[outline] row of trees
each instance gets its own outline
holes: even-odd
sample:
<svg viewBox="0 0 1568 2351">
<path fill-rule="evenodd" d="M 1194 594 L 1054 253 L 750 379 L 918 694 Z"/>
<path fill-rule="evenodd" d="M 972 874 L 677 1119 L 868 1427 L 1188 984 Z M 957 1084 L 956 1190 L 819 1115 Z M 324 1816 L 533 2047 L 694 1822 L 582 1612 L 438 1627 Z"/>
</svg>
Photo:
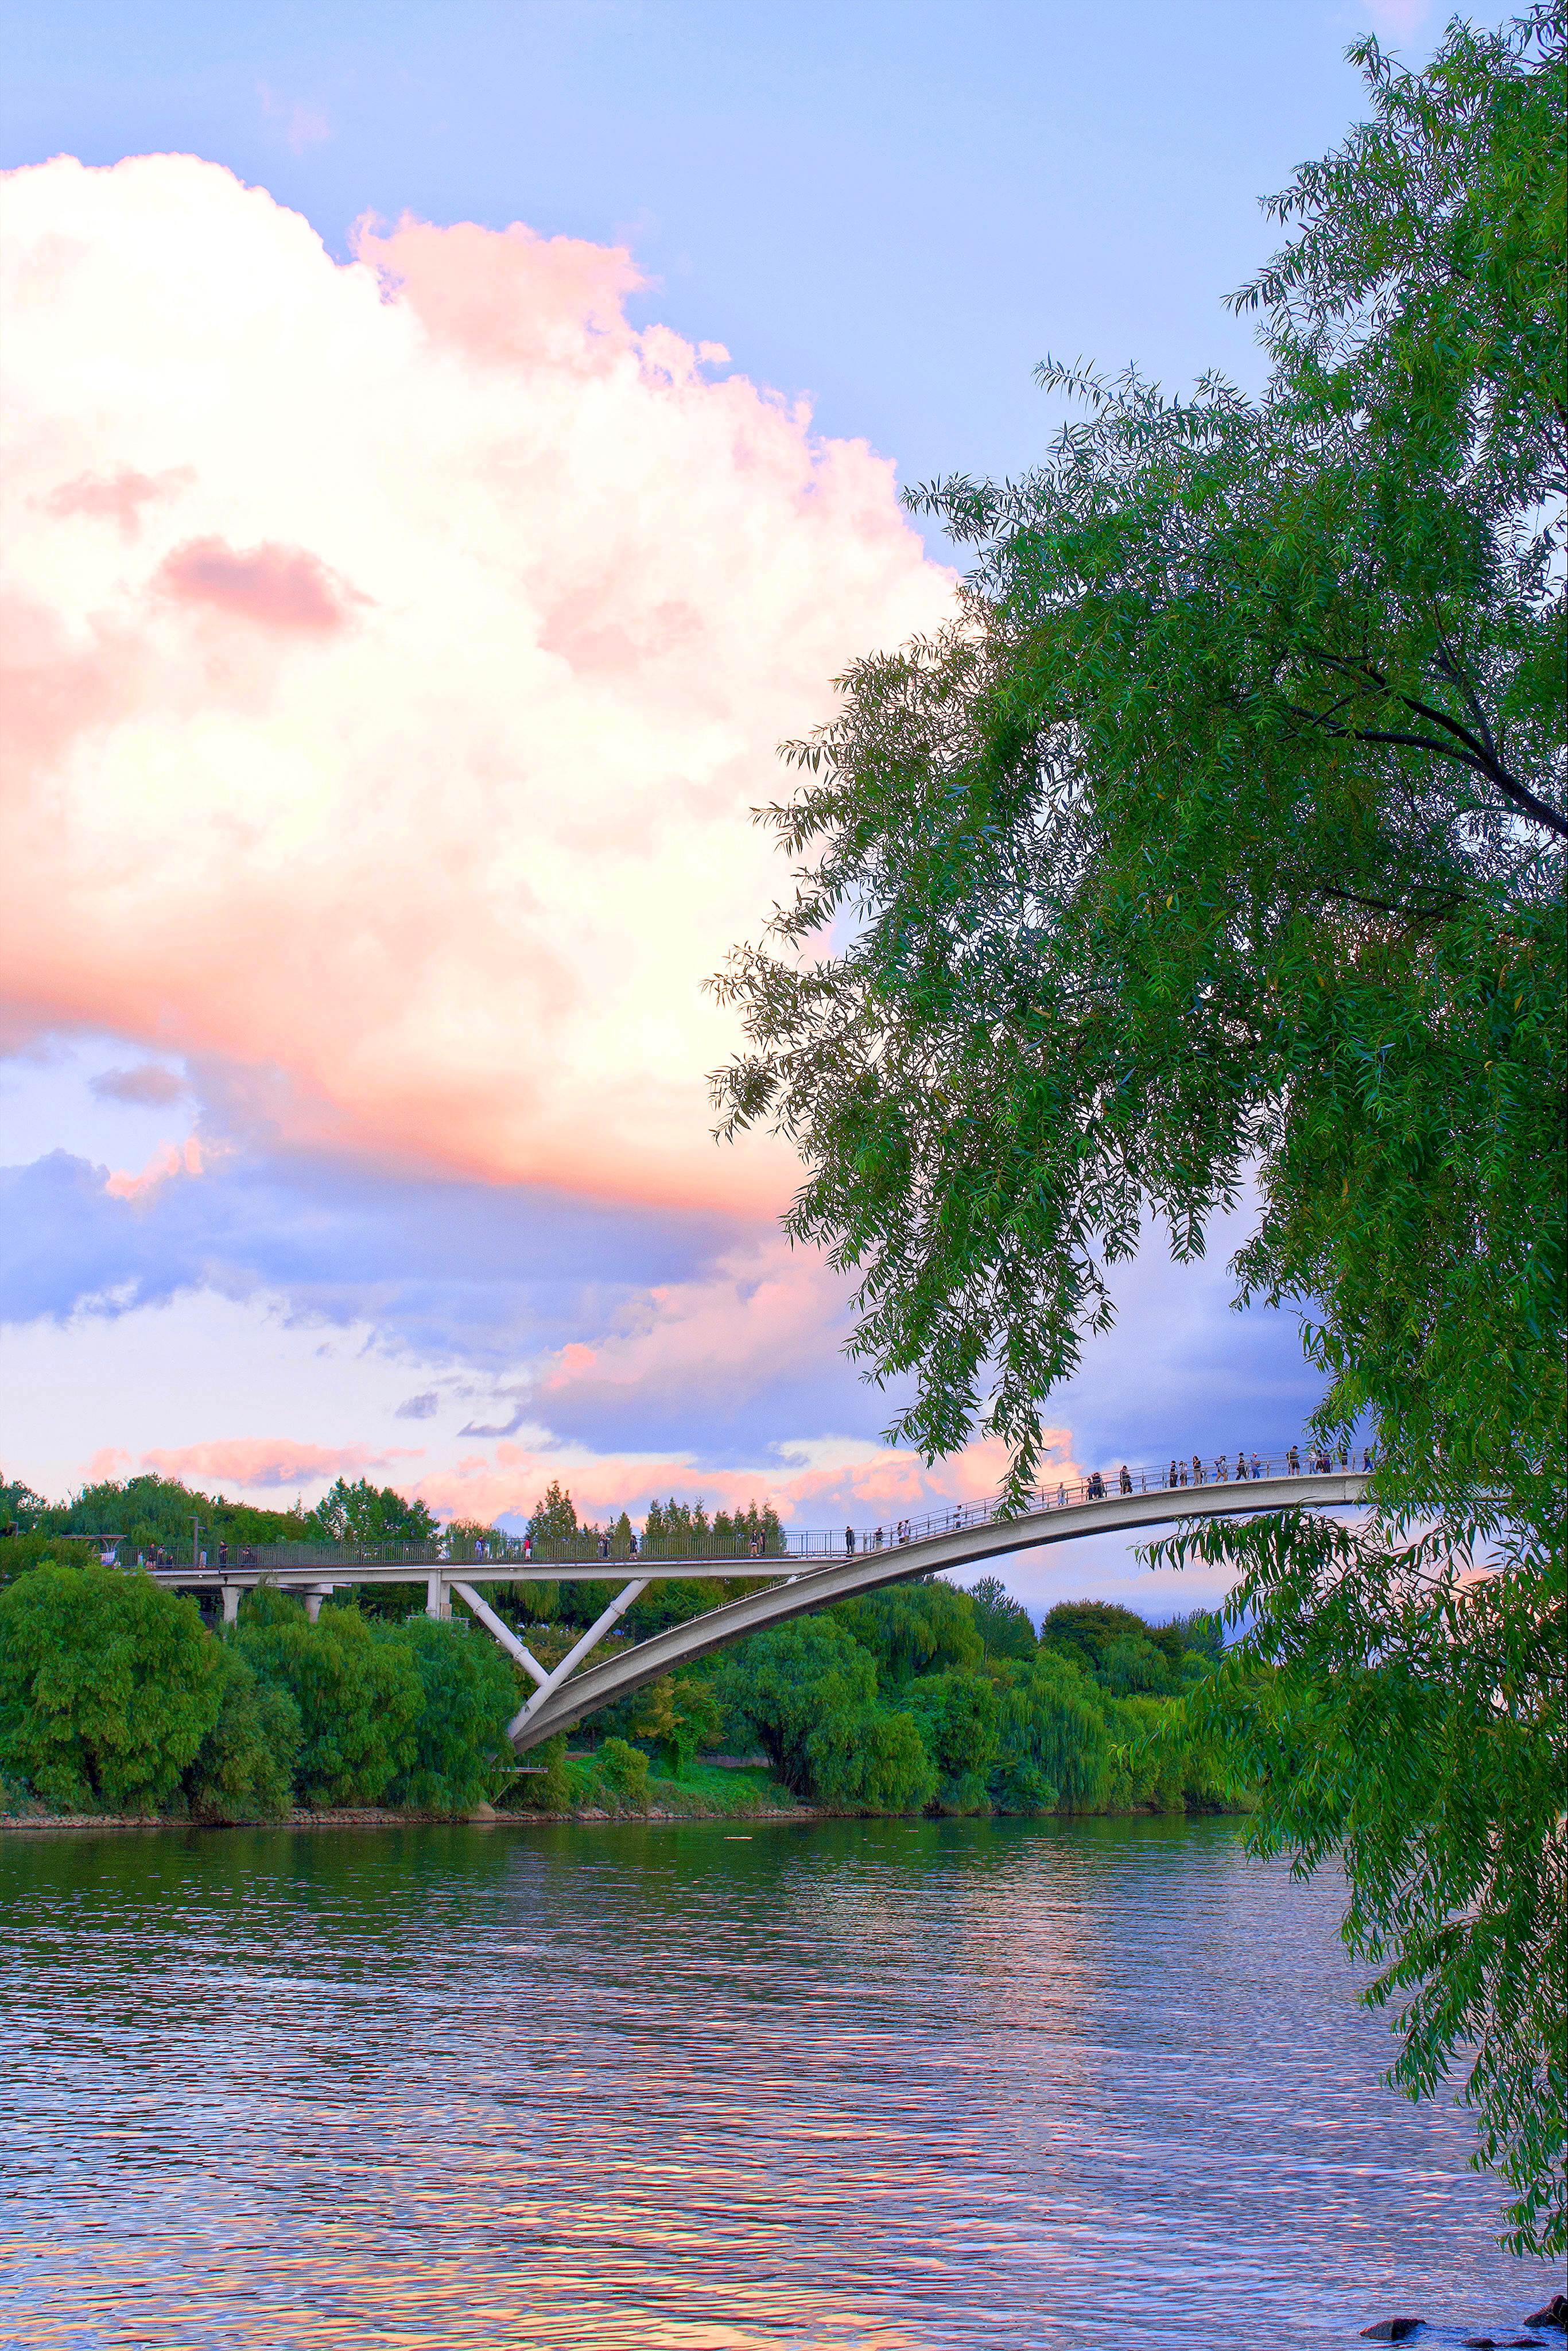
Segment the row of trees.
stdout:
<svg viewBox="0 0 1568 2351">
<path fill-rule="evenodd" d="M 237 1625 L 217 1634 L 204 1625 L 194 1604 L 133 1571 L 47 1559 L 0 1589 L 0 1776 L 11 1792 L 68 1809 L 181 1813 L 204 1822 L 273 1817 L 294 1802 L 315 1807 L 391 1803 L 450 1813 L 507 1791 L 512 1762 L 503 1734 L 520 1696 L 515 1667 L 487 1636 L 414 1613 L 397 1622 L 351 1604 L 327 1604 L 313 1624 L 297 1600 L 266 1585 L 245 1598 Z M 627 1790 L 645 1782 L 650 1760 L 678 1779 L 705 1746 L 761 1747 L 779 1781 L 802 1801 L 841 1809 L 968 1812 L 1218 1801 L 1225 1791 L 1195 1749 L 1177 1746 L 1130 1761 L 1126 1751 L 1174 1719 L 1174 1696 L 1213 1669 L 1218 1636 L 1212 1619 L 1153 1628 L 1127 1610 L 1089 1602 L 1053 1611 L 1038 1643 L 1025 1610 L 991 1577 L 967 1593 L 938 1581 L 892 1588 L 767 1634 L 622 1701 L 585 1727 Z M 552 1755 L 543 1796 L 563 1794 Z M 549 1627 L 562 1648 L 572 1628 Z"/>
<path fill-rule="evenodd" d="M 720 1510 L 710 1519 L 703 1502 L 652 1499 L 640 1534 L 625 1510 L 607 1527 L 580 1520 L 571 1494 L 554 1479 L 536 1503 L 527 1526 L 536 1556 L 545 1559 L 592 1555 L 603 1541 L 608 1556 L 622 1561 L 631 1556 L 633 1545 L 657 1558 L 737 1558 L 783 1555 L 786 1545 L 781 1523 L 771 1505 L 759 1506 L 754 1501 L 732 1513 Z M 449 1531 L 468 1540 L 496 1531 L 463 1526 Z"/>
<path fill-rule="evenodd" d="M 444 1813 L 466 1811 L 497 1788 L 497 1759 L 511 1761 L 503 1733 L 518 1699 L 512 1665 L 490 1640 L 417 1614 L 391 1624 L 348 1606 L 325 1607 L 314 1625 L 298 1600 L 266 1587 L 245 1600 L 237 1627 L 221 1637 L 204 1626 L 195 1604 L 132 1571 L 47 1560 L 15 1577 L 0 1593 L 0 1777 L 13 1796 L 33 1796 L 57 1808 L 183 1814 L 210 1822 L 273 1818 L 296 1802 L 317 1807 L 391 1803 Z"/>
<path fill-rule="evenodd" d="M 340 1476 L 316 1507 L 273 1510 L 236 1502 L 151 1473 L 85 1485 L 67 1502 L 50 1503 L 21 1483 L 0 1483 L 0 1528 L 23 1536 L 121 1538 L 129 1553 L 187 1558 L 194 1540 L 200 1548 L 307 1542 L 379 1545 L 431 1543 L 444 1534 L 455 1558 L 517 1545 L 517 1536 L 476 1521 L 455 1520 L 444 1530 L 424 1502 L 362 1479 L 351 1482 Z M 786 1548 L 781 1524 L 771 1505 L 708 1515 L 703 1503 L 653 1499 L 640 1534 L 625 1511 L 605 1528 L 580 1520 L 570 1493 L 552 1480 L 526 1524 L 537 1556 L 574 1557 L 597 1551 L 601 1538 L 614 1560 L 630 1557 L 634 1539 L 660 1558 L 780 1556 Z"/>
<path fill-rule="evenodd" d="M 1213 1753 L 1180 1729 L 1176 1694 L 1212 1674 L 1222 1643 L 1217 1619 L 1199 1617 L 1156 1628 L 1112 1604 L 1079 1603 L 1051 1611 L 1038 1642 L 1027 1614 L 993 1577 L 967 1593 L 938 1580 L 890 1587 L 768 1632 L 603 1711 L 591 1727 L 601 1736 L 648 1749 L 678 1776 L 695 1748 L 715 1738 L 764 1752 L 777 1780 L 801 1802 L 841 1810 L 961 1813 L 1215 1806 L 1247 1801 Z"/>
<path fill-rule="evenodd" d="M 422 1542 L 433 1540 L 440 1529 L 426 1505 L 362 1479 L 352 1483 L 340 1477 L 319 1503 L 308 1512 L 298 1501 L 288 1510 L 272 1510 L 189 1488 L 178 1480 L 147 1473 L 119 1480 L 102 1480 L 85 1485 L 66 1502 L 50 1503 L 21 1483 L 0 1484 L 0 1526 L 22 1536 L 120 1538 L 131 1554 L 164 1552 L 176 1559 L 189 1558 L 193 1541 L 210 1551 L 222 1541 L 235 1549 L 248 1545 L 300 1542 Z"/>
</svg>

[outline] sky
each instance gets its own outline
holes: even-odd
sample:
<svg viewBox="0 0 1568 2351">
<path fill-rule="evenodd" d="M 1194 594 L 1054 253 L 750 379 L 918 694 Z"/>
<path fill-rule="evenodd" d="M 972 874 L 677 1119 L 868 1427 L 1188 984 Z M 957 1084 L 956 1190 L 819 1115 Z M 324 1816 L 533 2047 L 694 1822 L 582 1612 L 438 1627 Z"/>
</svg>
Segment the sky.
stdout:
<svg viewBox="0 0 1568 2351">
<path fill-rule="evenodd" d="M 800 1169 L 776 1140 L 716 1144 L 706 1082 L 738 1036 L 703 983 L 788 890 L 788 871 L 749 814 L 783 788 L 776 747 L 827 719 L 845 664 L 940 622 L 957 580 L 953 549 L 909 520 L 899 490 L 944 475 L 1018 472 L 1037 459 L 1054 420 L 1030 377 L 1046 354 L 1141 370 L 1175 389 L 1213 366 L 1255 386 L 1260 356 L 1223 301 L 1271 249 L 1258 203 L 1360 115 L 1346 44 L 1370 29 L 1418 63 L 1441 33 L 1422 0 L 1116 0 L 1090 13 L 1047 0 L 740 7 L 599 0 L 115 7 L 0 5 L 0 282 L 5 786 L 0 795 L 0 1473 L 49 1493 L 150 1468 L 275 1505 L 361 1474 L 421 1495 L 441 1514 L 518 1524 L 554 1476 L 597 1518 L 671 1492 L 716 1507 L 768 1498 L 797 1527 L 871 1524 L 996 1490 L 994 1447 L 929 1467 L 880 1441 L 891 1404 L 844 1362 L 847 1286 L 777 1228 Z M 1227 1268 L 1244 1214 L 1178 1269 L 1155 1231 L 1116 1282 L 1119 1320 L 1051 1405 L 1052 1462 L 1083 1468 L 1291 1442 L 1317 1397 L 1293 1316 L 1234 1311 Z M 1113 1540 L 1018 1557 L 1009 1580 L 1034 1606 L 1091 1589 L 1159 1612 L 1213 1599 L 1194 1579 L 1153 1578 Z"/>
</svg>

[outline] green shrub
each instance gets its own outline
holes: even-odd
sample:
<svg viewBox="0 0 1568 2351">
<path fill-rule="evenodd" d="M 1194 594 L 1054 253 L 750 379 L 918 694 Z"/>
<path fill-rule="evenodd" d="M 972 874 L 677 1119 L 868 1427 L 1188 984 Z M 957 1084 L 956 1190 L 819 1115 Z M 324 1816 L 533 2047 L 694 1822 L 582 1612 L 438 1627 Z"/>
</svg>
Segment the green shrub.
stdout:
<svg viewBox="0 0 1568 2351">
<path fill-rule="evenodd" d="M 413 1724 L 412 1761 L 388 1783 L 389 1801 L 442 1813 L 471 1811 L 498 1785 L 497 1765 L 513 1755 L 504 1734 L 520 1699 L 516 1675 L 505 1654 L 487 1635 L 470 1634 L 465 1625 L 437 1622 L 426 1615 L 412 1615 L 383 1637 L 403 1647 L 413 1662 L 421 1685 L 421 1704 Z"/>
<path fill-rule="evenodd" d="M 810 1771 L 809 1791 L 811 1801 L 824 1805 L 876 1813 L 919 1812 L 936 1791 L 938 1774 L 924 1746 L 916 1723 L 908 1712 L 892 1710 L 874 1703 L 831 1708 L 811 1732 L 807 1742 Z"/>
<path fill-rule="evenodd" d="M 998 1705 L 996 1686 L 988 1677 L 976 1672 L 952 1670 L 918 1678 L 908 1687 L 907 1703 L 937 1776 L 936 1802 L 943 1811 L 952 1813 L 969 1813 L 989 1809 L 988 1781 L 998 1758 Z"/>
<path fill-rule="evenodd" d="M 559 1733 L 527 1752 L 521 1761 L 527 1768 L 504 1782 L 498 1802 L 505 1810 L 558 1813 L 567 1810 L 574 1800 L 571 1780 L 566 1760 L 567 1733 Z"/>
<path fill-rule="evenodd" d="M 97 1565 L 100 1548 L 98 1539 L 69 1539 L 49 1532 L 20 1532 L 0 1539 L 0 1586 L 4 1586 L 23 1573 L 46 1563 L 76 1566 Z"/>
<path fill-rule="evenodd" d="M 1089 1811 L 1104 1800 L 1112 1769 L 1112 1741 L 1099 1690 L 1070 1656 L 1043 1646 L 1028 1674 L 999 1692 L 997 1759 L 991 1774 L 991 1798 L 1003 1811 L 1026 1813 L 1048 1810 Z"/>
<path fill-rule="evenodd" d="M 45 1801 L 59 1805 L 151 1813 L 168 1804 L 219 1717 L 223 1685 L 219 1646 L 204 1628 L 194 1602 L 157 1586 L 143 1573 L 92 1565 L 46 1564 L 21 1575 L 0 1591 L 0 1771 L 22 1779 Z"/>
<path fill-rule="evenodd" d="M 303 1732 L 298 1709 L 286 1691 L 260 1682 L 247 1663 L 231 1646 L 214 1644 L 221 1665 L 218 1716 L 182 1778 L 186 1804 L 193 1819 L 215 1823 L 276 1819 L 287 1813 L 293 1800 L 293 1775 Z"/>
<path fill-rule="evenodd" d="M 616 1809 L 646 1811 L 649 1801 L 650 1769 L 647 1756 L 622 1739 L 612 1738 L 604 1741 L 594 1756 L 595 1773 L 612 1793 Z"/>
<path fill-rule="evenodd" d="M 350 1607 L 325 1606 L 317 1624 L 309 1624 L 301 1606 L 265 1589 L 254 1595 L 249 1617 L 243 1609 L 235 1641 L 240 1653 L 262 1682 L 288 1694 L 299 1712 L 302 1732 L 296 1773 L 299 1796 L 311 1808 L 377 1803 L 395 1779 L 413 1769 L 418 1750 L 414 1729 L 425 1703 L 424 1686 L 412 1648 L 400 1629 L 374 1625 Z"/>
</svg>

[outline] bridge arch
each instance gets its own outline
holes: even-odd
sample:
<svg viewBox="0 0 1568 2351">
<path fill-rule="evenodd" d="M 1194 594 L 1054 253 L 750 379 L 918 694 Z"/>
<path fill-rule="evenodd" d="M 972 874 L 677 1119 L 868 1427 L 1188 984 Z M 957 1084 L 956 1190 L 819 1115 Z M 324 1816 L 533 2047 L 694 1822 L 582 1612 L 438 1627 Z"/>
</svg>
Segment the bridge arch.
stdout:
<svg viewBox="0 0 1568 2351">
<path fill-rule="evenodd" d="M 1368 1473 L 1347 1470 L 1106 1497 L 985 1523 L 880 1550 L 860 1551 L 726 1603 L 575 1673 L 571 1667 L 599 1632 L 597 1627 L 523 1707 L 508 1732 L 520 1753 L 676 1668 L 749 1635 L 847 1598 L 928 1573 L 970 1566 L 1006 1553 L 1111 1532 L 1145 1530 L 1178 1521 L 1260 1514 L 1297 1507 L 1332 1509 L 1364 1504 Z M 628 1587 L 601 1623 L 602 1628 L 645 1587 L 641 1577 Z"/>
</svg>

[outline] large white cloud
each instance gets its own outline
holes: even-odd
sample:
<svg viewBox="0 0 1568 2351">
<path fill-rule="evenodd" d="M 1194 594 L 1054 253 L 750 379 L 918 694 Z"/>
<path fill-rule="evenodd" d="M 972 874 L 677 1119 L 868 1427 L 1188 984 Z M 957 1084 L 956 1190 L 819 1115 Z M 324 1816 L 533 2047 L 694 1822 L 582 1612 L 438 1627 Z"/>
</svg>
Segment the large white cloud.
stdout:
<svg viewBox="0 0 1568 2351">
<path fill-rule="evenodd" d="M 774 745 L 827 713 L 831 675 L 854 653 L 935 622 L 951 590 L 898 512 L 890 466 L 861 444 L 814 440 L 807 413 L 715 369 L 724 356 L 627 323 L 628 256 L 576 241 L 405 224 L 336 265 L 307 223 L 212 163 L 162 155 L 90 171 L 68 159 L 8 175 L 4 190 L 6 757 L 0 841 L 8 882 L 0 976 L 14 1033 L 87 1024 L 171 1050 L 222 1055 L 254 1076 L 256 1113 L 284 1131 L 395 1159 L 633 1198 L 772 1205 L 793 1176 L 781 1153 L 713 1149 L 703 1081 L 733 1032 L 699 985 L 784 884 L 748 807 L 778 790 Z"/>
</svg>

